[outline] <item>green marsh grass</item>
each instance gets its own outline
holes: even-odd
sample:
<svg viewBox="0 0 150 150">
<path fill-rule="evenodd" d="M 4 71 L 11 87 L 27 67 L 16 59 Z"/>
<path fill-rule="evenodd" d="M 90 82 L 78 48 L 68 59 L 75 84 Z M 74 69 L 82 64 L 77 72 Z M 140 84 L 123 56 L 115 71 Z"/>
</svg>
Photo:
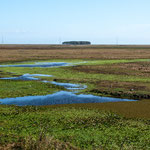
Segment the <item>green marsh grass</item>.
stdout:
<svg viewBox="0 0 150 150">
<path fill-rule="evenodd" d="M 103 74 L 88 74 L 83 72 L 79 72 L 71 70 L 69 70 L 69 67 L 53 68 L 31 68 L 13 67 L 7 67 L 5 68 L 1 68 L 1 70 L 5 72 L 6 71 L 13 72 L 17 74 L 15 75 L 21 75 L 26 73 L 35 74 L 42 74 L 53 75 L 53 78 L 66 79 L 75 80 L 79 81 L 84 79 L 86 82 L 86 80 L 90 81 L 96 80 L 94 81 L 101 80 L 111 80 L 116 81 L 137 82 L 150 82 L 150 79 L 147 77 L 138 77 L 125 75 L 121 75 Z"/>
<path fill-rule="evenodd" d="M 34 141 L 38 140 L 42 130 L 44 136 L 51 137 L 55 140 L 58 140 L 65 143 L 69 143 L 73 146 L 79 149 L 122 149 L 146 149 L 150 148 L 150 128 L 148 120 L 128 119 L 114 113 L 108 112 L 82 108 L 66 108 L 68 107 L 60 108 L 36 107 L 27 107 L 5 106 L 0 106 L 0 134 L 1 132 L 0 141 L 0 145 L 6 145 L 9 143 L 16 143 L 26 140 L 30 138 Z"/>
<path fill-rule="evenodd" d="M 39 82 L 35 81 L 21 81 L 5 80 L 0 80 L 0 98 L 15 97 L 31 96 L 38 95 L 44 95 L 51 94 L 58 91 L 63 90 L 64 90 L 64 88 L 59 86 L 54 85 L 46 83 Z"/>
<path fill-rule="evenodd" d="M 150 149 L 150 125 L 148 103 L 144 103 L 142 102 L 98 104 L 63 105 L 63 107 L 57 106 L 38 107 L 34 106 L 22 107 L 0 105 L 0 149 L 5 147 L 6 148 L 10 146 L 10 149 L 16 148 L 25 149 L 54 149 L 58 148 L 71 149 L 103 149 L 114 150 L 127 149 L 145 150 Z M 55 80 L 58 82 L 66 82 L 87 84 L 88 88 L 81 91 L 87 93 L 95 88 L 97 82 L 107 80 L 107 81 L 130 82 L 150 82 L 148 77 L 129 76 L 123 75 L 101 74 L 89 74 L 82 72 L 78 72 L 72 69 L 73 65 L 68 67 L 52 68 L 32 68 L 10 67 L 0 68 L 0 77 L 22 75 L 27 73 L 34 74 L 41 74 L 54 75 L 51 77 L 40 77 L 41 79 L 50 81 Z M 64 90 L 64 88 L 47 83 L 43 83 L 39 81 L 24 81 L 0 80 L 0 98 L 33 95 L 44 95 L 53 93 L 60 90 Z M 99 60 L 87 61 L 87 63 L 79 64 L 77 65 L 104 65 L 118 63 L 149 61 L 149 59 L 137 59 L 133 60 Z M 73 63 L 83 62 L 83 60 L 58 59 L 56 60 L 40 61 L 43 62 L 75 62 Z M 120 113 L 127 114 L 128 118 L 122 116 L 108 111 L 102 111 L 103 107 L 113 111 L 118 111 Z M 137 119 L 138 116 L 148 119 Z M 35 63 L 29 61 L 28 64 Z M 21 63 L 26 65 L 26 62 Z M 116 91 L 120 90 L 118 87 Z M 12 64 L 18 64 L 17 62 Z"/>
<path fill-rule="evenodd" d="M 41 74 L 54 75 L 51 77 L 40 77 L 41 79 L 50 81 L 55 80 L 62 82 L 79 83 L 81 83 L 87 85 L 88 87 L 87 89 L 80 91 L 83 93 L 88 93 L 96 86 L 96 82 L 99 81 L 108 81 L 129 82 L 146 82 L 144 83 L 150 82 L 150 78 L 148 77 L 143 77 L 124 75 L 103 74 L 97 73 L 92 74 L 88 73 L 80 72 L 73 70 L 72 69 L 73 66 L 67 66 L 69 67 L 65 67 L 43 68 L 33 68 L 13 67 L 5 67 L 0 68 L 1 73 L 1 77 L 16 76 L 22 75 L 27 73 L 34 74 Z M 59 91 L 59 88 L 50 84 L 41 83 L 36 81 L 27 82 L 25 81 L 6 81 L 0 80 L 1 86 L 1 90 L 0 97 L 3 98 L 8 96 L 9 97 L 14 96 L 12 97 L 31 95 L 40 95 L 49 94 L 55 91 Z M 79 63 L 84 61 L 82 60 L 68 60 L 58 59 L 60 60 L 56 60 L 38 61 L 41 62 L 64 62 L 77 63 L 77 65 L 106 65 L 116 63 L 134 62 L 145 61 L 149 61 L 149 59 L 145 59 L 125 60 L 102 60 L 88 61 L 85 63 Z M 32 83 L 32 88 L 28 88 L 29 83 Z M 14 92 L 12 92 L 11 88 L 12 88 L 15 87 Z M 29 61 L 28 64 L 34 63 Z M 24 62 L 20 64 L 24 64 L 27 62 Z M 6 87 L 10 87 L 10 89 L 8 88 Z M 53 89 L 56 88 L 56 90 Z"/>
<path fill-rule="evenodd" d="M 11 65 L 26 64 L 35 64 L 37 62 L 45 63 L 46 62 L 59 62 L 74 63 L 79 63 L 78 65 L 102 65 L 108 64 L 121 63 L 126 63 L 135 62 L 139 62 L 150 61 L 150 59 L 131 59 L 127 60 L 129 59 L 112 60 L 97 60 L 81 59 L 52 59 L 50 60 L 38 60 L 28 61 L 14 62 L 8 63 L 10 62 L 4 63 L 0 63 L 2 65 Z"/>
</svg>

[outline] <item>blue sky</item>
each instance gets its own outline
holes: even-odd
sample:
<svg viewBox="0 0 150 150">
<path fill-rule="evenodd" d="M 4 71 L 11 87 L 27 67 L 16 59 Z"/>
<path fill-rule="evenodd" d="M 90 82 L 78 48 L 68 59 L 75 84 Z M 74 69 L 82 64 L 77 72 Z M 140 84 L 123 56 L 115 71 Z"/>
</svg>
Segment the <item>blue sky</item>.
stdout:
<svg viewBox="0 0 150 150">
<path fill-rule="evenodd" d="M 58 44 L 64 41 L 69 40 L 88 40 L 95 44 L 117 44 L 117 40 L 119 44 L 150 44 L 150 1 L 148 0 L 85 0 L 0 0 L 0 42 L 16 44 Z"/>
</svg>

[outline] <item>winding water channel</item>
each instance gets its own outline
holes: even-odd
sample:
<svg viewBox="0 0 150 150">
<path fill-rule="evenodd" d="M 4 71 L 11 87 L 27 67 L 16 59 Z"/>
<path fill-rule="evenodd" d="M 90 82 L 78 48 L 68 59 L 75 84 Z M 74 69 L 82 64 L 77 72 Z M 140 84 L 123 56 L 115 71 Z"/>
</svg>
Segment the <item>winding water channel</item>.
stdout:
<svg viewBox="0 0 150 150">
<path fill-rule="evenodd" d="M 40 81 L 41 82 L 53 84 L 59 86 L 61 86 L 65 88 L 70 91 L 61 91 L 51 94 L 40 96 L 29 96 L 12 98 L 8 98 L 0 99 L 0 104 L 12 105 L 12 104 L 20 106 L 33 105 L 47 105 L 64 104 L 83 103 L 98 103 L 109 102 L 128 101 L 134 101 L 136 100 L 125 99 L 106 97 L 96 96 L 87 94 L 78 94 L 79 91 L 88 87 L 86 85 L 69 83 L 62 83 L 54 81 L 49 81 L 40 79 L 39 77 L 52 77 L 52 75 L 38 74 L 28 74 L 28 73 L 21 76 L 15 77 L 0 78 L 2 80 L 24 80 L 26 81 L 31 80 L 35 80 L 35 82 Z M 58 67 L 71 65 L 71 64 L 63 62 L 54 62 L 52 63 L 38 63 L 34 64 L 12 65 L 0 65 L 0 67 L 45 67 Z"/>
</svg>

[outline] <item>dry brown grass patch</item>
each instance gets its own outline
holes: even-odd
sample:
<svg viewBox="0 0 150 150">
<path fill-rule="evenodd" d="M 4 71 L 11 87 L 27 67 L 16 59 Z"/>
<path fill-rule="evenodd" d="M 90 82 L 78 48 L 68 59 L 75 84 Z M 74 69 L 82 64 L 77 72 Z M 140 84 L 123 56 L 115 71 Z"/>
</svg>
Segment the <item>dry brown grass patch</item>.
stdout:
<svg viewBox="0 0 150 150">
<path fill-rule="evenodd" d="M 91 65 L 87 66 L 76 66 L 72 68 L 74 70 L 88 73 L 92 73 L 99 74 L 97 73 L 105 74 L 109 74 L 122 75 L 139 76 L 146 77 L 150 77 L 150 61 L 146 61 L 148 62 L 141 62 L 125 63 L 120 63 L 105 65 L 97 65 L 89 66 Z"/>
<path fill-rule="evenodd" d="M 53 139 L 53 138 L 48 136 L 44 136 L 44 137 L 41 138 L 43 139 L 39 139 L 35 140 L 32 138 L 30 138 L 30 137 L 26 139 L 21 142 L 11 144 L 5 145 L 7 146 L 0 147 L 0 150 L 79 150 L 79 148 L 77 148 L 71 145 L 70 143 L 66 142 L 67 143 L 63 142 L 62 142 L 58 140 Z"/>
<path fill-rule="evenodd" d="M 93 46 L 94 45 L 88 46 L 77 46 L 49 45 L 4 45 L 0 45 L 0 62 L 17 61 L 32 60 L 36 60 L 43 59 L 41 60 L 48 59 L 131 59 L 146 58 L 150 58 L 150 46 L 116 46 L 112 45 L 108 46 L 101 45 Z"/>
</svg>

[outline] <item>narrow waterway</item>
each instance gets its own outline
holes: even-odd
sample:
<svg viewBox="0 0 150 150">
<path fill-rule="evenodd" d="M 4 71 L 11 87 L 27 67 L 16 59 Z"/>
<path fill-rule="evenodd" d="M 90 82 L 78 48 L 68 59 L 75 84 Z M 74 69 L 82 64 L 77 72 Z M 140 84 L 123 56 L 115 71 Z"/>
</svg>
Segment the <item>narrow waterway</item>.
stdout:
<svg viewBox="0 0 150 150">
<path fill-rule="evenodd" d="M 60 62 L 46 62 L 42 63 L 40 62 L 41 63 L 29 64 L 25 64 L 11 65 L 0 65 L 0 67 L 24 67 L 26 68 L 29 67 L 27 68 L 31 67 L 29 68 L 35 67 L 33 68 L 38 67 L 47 68 L 51 67 L 55 67 L 66 66 L 70 65 L 70 63 Z"/>
<path fill-rule="evenodd" d="M 63 91 L 58 91 L 60 92 L 56 92 L 56 93 L 43 96 L 27 96 L 23 97 L 11 98 L 0 99 L 1 104 L 3 104 L 12 105 L 12 104 L 20 106 L 33 105 L 47 105 L 64 104 L 82 103 L 97 103 L 112 102 L 127 101 L 131 101 L 133 100 L 125 99 L 114 98 L 106 97 L 102 97 L 98 96 L 88 95 L 83 94 L 77 95 L 75 93 L 71 92 Z"/>
<path fill-rule="evenodd" d="M 83 103 L 99 103 L 110 102 L 129 101 L 134 101 L 136 100 L 125 99 L 106 97 L 97 96 L 86 94 L 78 94 L 79 91 L 84 89 L 88 87 L 86 85 L 69 83 L 62 83 L 54 81 L 49 81 L 40 79 L 39 77 L 52 77 L 52 75 L 38 74 L 28 74 L 28 73 L 21 76 L 15 77 L 0 78 L 2 80 L 27 80 L 25 81 L 31 80 L 35 80 L 35 82 L 40 81 L 41 82 L 53 84 L 59 86 L 61 86 L 65 88 L 70 91 L 61 91 L 51 94 L 40 96 L 29 96 L 12 98 L 8 98 L 0 99 L 0 104 L 13 105 L 23 106 L 30 105 L 47 105 L 64 104 Z M 64 63 L 60 62 L 61 63 L 56 62 L 58 63 L 40 63 L 35 65 L 1 65 L 0 67 L 24 67 L 57 67 L 64 66 L 68 65 L 68 63 Z"/>
</svg>

